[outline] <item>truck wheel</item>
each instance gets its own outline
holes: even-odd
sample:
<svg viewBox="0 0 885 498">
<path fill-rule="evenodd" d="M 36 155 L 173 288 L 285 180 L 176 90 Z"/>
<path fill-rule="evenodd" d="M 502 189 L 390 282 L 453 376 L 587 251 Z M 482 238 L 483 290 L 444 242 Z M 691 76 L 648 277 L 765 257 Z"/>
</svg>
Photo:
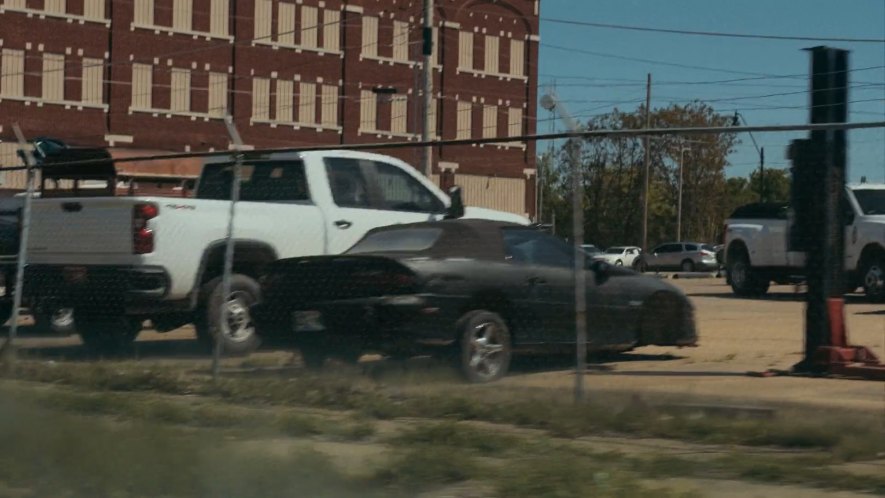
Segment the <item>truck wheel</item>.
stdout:
<svg viewBox="0 0 885 498">
<path fill-rule="evenodd" d="M 878 303 L 885 302 L 885 257 L 881 254 L 875 254 L 866 259 L 861 272 L 863 280 L 863 285 L 864 293 L 871 302 Z"/>
<path fill-rule="evenodd" d="M 255 280 L 243 274 L 233 274 L 231 278 L 230 295 L 227 300 L 222 298 L 223 288 L 223 278 L 218 277 L 208 282 L 203 289 L 203 305 L 198 309 L 195 323 L 198 339 L 210 347 L 214 346 L 214 339 L 219 331 L 222 342 L 222 352 L 233 355 L 246 355 L 258 348 L 260 341 L 251 318 L 250 307 L 260 300 L 260 286 Z M 226 305 L 228 318 L 226 323 L 222 323 L 222 305 Z"/>
<path fill-rule="evenodd" d="M 459 321 L 460 341 L 459 364 L 462 375 L 471 383 L 483 383 L 495 381 L 505 376 L 509 368 L 511 355 L 511 343 L 509 330 L 504 320 L 496 313 L 480 310 L 466 313 Z"/>
<path fill-rule="evenodd" d="M 76 312 L 74 314 L 82 342 L 88 349 L 98 354 L 117 355 L 131 352 L 132 345 L 142 328 L 142 320 L 123 315 L 117 316 L 107 316 L 99 314 Z"/>
<path fill-rule="evenodd" d="M 758 275 L 752 268 L 745 254 L 740 254 L 734 257 L 734 261 L 729 261 L 728 273 L 730 284 L 735 294 L 742 297 L 756 297 L 764 295 L 768 290 L 770 283 L 767 279 Z"/>
<path fill-rule="evenodd" d="M 76 330 L 74 318 L 74 310 L 71 308 L 61 308 L 54 307 L 34 312 L 35 329 L 41 333 L 51 333 L 68 335 L 73 334 Z"/>
<path fill-rule="evenodd" d="M 681 271 L 684 272 L 690 273 L 694 271 L 694 264 L 692 260 L 688 259 L 685 260 L 681 262 Z"/>
<path fill-rule="evenodd" d="M 10 318 L 12 313 L 12 309 L 13 305 L 12 302 L 2 302 L 0 305 L 0 326 L 5 325 Z"/>
</svg>

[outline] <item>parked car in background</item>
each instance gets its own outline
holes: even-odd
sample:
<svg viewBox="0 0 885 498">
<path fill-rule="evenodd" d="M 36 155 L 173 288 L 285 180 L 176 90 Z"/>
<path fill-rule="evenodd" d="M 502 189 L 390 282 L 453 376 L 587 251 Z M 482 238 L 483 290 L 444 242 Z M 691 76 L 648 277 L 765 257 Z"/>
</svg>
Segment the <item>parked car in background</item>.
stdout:
<svg viewBox="0 0 885 498">
<path fill-rule="evenodd" d="M 677 242 L 661 244 L 650 251 L 641 255 L 640 261 L 637 265 L 637 269 L 641 271 L 680 271 L 684 272 L 705 271 L 715 271 L 718 267 L 713 246 L 707 244 L 692 242 Z"/>
<path fill-rule="evenodd" d="M 307 366 L 319 367 L 328 356 L 354 361 L 365 351 L 401 357 L 419 354 L 432 354 L 453 359 L 469 382 L 488 382 L 506 375 L 512 353 L 573 351 L 575 340 L 574 301 L 574 255 L 572 247 L 554 236 L 521 225 L 481 220 L 450 220 L 375 228 L 343 255 L 284 259 L 269 266 L 262 282 L 262 302 L 253 307 L 252 314 L 259 335 L 287 338 L 301 351 Z M 590 349 L 624 351 L 641 345 L 690 346 L 697 342 L 692 305 L 681 291 L 666 282 L 599 261 L 587 262 L 587 307 Z"/>
<path fill-rule="evenodd" d="M 735 294 L 741 296 L 757 296 L 766 294 L 771 282 L 782 283 L 804 279 L 805 265 L 805 253 L 790 250 L 790 206 L 785 203 L 754 203 L 737 208 L 726 221 L 725 257 L 729 280 Z M 846 186 L 842 209 L 845 223 L 844 250 L 844 276 L 847 293 L 862 287 L 871 302 L 885 302 L 885 184 L 858 184 Z"/>
<path fill-rule="evenodd" d="M 641 254 L 641 250 L 639 247 L 631 246 L 615 246 L 607 249 L 595 258 L 616 266 L 620 266 L 633 267 L 635 263 Z"/>
<path fill-rule="evenodd" d="M 600 248 L 593 244 L 583 244 L 581 247 L 586 254 L 592 258 L 596 258 L 597 257 L 604 253 Z"/>
</svg>

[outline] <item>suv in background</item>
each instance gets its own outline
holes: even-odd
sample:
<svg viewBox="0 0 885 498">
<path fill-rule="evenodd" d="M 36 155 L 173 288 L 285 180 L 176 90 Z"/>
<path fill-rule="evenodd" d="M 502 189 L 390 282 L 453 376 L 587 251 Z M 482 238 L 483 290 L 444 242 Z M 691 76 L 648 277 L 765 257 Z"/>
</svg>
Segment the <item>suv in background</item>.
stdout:
<svg viewBox="0 0 885 498">
<path fill-rule="evenodd" d="M 668 270 L 685 272 L 704 271 L 716 271 L 719 266 L 713 246 L 694 242 L 663 243 L 647 253 L 643 253 L 637 267 L 639 271 L 664 271 Z"/>
</svg>

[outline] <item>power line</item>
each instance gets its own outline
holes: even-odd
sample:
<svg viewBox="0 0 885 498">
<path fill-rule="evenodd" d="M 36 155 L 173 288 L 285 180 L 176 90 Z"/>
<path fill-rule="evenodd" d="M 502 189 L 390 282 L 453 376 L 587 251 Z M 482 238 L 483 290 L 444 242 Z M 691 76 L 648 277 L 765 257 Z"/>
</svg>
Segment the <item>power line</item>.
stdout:
<svg viewBox="0 0 885 498">
<path fill-rule="evenodd" d="M 762 34 L 755 34 L 728 32 L 704 31 L 659 28 L 639 26 L 603 23 L 569 20 L 541 17 L 540 21 L 558 24 L 573 25 L 597 28 L 661 33 L 696 36 L 719 37 L 749 39 L 760 39 L 786 41 L 838 42 L 843 43 L 872 43 L 881 44 L 885 43 L 885 39 L 877 38 L 827 37 L 811 36 L 797 36 Z"/>
</svg>

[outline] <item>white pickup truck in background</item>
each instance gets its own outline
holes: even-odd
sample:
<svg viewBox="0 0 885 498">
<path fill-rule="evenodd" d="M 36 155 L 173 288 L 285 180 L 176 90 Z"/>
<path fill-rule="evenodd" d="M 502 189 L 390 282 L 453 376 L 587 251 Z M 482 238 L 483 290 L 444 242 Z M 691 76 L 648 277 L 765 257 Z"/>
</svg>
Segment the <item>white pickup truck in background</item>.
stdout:
<svg viewBox="0 0 885 498">
<path fill-rule="evenodd" d="M 729 282 L 735 294 L 742 296 L 756 296 L 765 294 L 771 282 L 786 283 L 802 277 L 805 261 L 805 253 L 789 251 L 789 206 L 785 204 L 751 204 L 737 209 L 726 222 L 725 258 Z M 849 292 L 861 287 L 872 302 L 885 302 L 885 184 L 860 184 L 846 187 L 844 211 L 846 224 L 844 261 L 846 288 Z"/>
<path fill-rule="evenodd" d="M 26 302 L 50 298 L 58 306 L 73 307 L 77 330 L 86 346 L 105 353 L 124 349 L 136 338 L 145 320 L 151 320 L 155 329 L 163 332 L 194 322 L 199 339 L 210 342 L 219 329 L 227 353 L 247 353 L 257 347 L 257 339 L 249 315 L 249 306 L 260 298 L 258 280 L 264 266 L 280 258 L 343 253 L 373 227 L 454 217 L 480 218 L 528 224 L 529 220 L 519 215 L 473 207 L 462 208 L 459 191 L 452 199 L 406 163 L 388 156 L 348 151 L 268 153 L 249 152 L 242 168 L 240 201 L 236 206 L 234 229 L 235 249 L 231 297 L 222 300 L 221 279 L 230 206 L 233 166 L 230 158 L 210 158 L 203 167 L 195 198 L 133 197 L 95 197 L 82 187 L 79 196 L 44 196 L 33 201 L 24 294 Z M 13 213 L 23 198 L 0 200 L 0 212 Z M 6 295 L 10 295 L 14 265 L 5 266 Z M 227 302 L 229 323 L 221 323 L 221 305 Z M 8 253 L 16 244 L 10 243 L 3 249 Z"/>
</svg>

